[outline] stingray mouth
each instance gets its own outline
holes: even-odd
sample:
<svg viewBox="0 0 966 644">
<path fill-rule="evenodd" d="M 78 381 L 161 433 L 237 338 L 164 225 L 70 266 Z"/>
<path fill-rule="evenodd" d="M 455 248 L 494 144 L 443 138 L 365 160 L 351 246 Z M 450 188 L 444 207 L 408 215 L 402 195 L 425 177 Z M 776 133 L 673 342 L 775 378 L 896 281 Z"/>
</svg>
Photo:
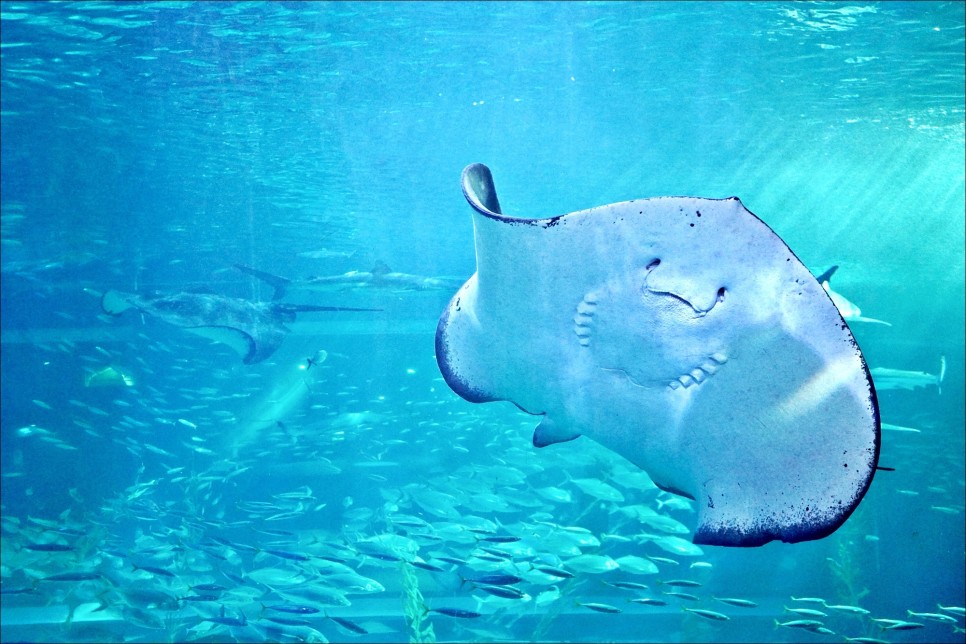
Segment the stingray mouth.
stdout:
<svg viewBox="0 0 966 644">
<path fill-rule="evenodd" d="M 645 284 L 644 289 L 648 294 L 670 297 L 686 305 L 694 311 L 695 317 L 704 317 L 714 309 L 717 304 L 724 301 L 726 290 L 724 287 L 720 287 L 717 292 L 717 297 L 710 307 L 706 308 L 702 308 L 694 304 L 685 297 L 676 293 L 669 291 L 663 291 L 650 288 Z"/>
<path fill-rule="evenodd" d="M 655 295 L 671 298 L 677 302 L 687 306 L 693 313 L 695 318 L 700 318 L 705 316 L 709 313 L 719 304 L 724 301 L 727 290 L 724 286 L 718 288 L 714 298 L 709 306 L 703 307 L 694 303 L 689 297 L 673 291 L 665 289 L 652 287 L 647 283 L 653 272 L 661 263 L 661 260 L 656 258 L 649 263 L 645 268 L 647 272 L 644 278 L 642 286 L 642 292 L 644 296 Z"/>
</svg>

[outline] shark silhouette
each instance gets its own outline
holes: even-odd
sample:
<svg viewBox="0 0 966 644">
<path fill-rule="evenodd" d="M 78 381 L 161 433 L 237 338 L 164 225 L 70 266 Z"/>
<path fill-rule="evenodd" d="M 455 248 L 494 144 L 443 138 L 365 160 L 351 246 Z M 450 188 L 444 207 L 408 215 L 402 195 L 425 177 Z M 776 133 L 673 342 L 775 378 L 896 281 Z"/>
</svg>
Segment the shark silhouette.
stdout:
<svg viewBox="0 0 966 644">
<path fill-rule="evenodd" d="M 386 264 L 380 261 L 369 271 L 352 271 L 339 275 L 309 277 L 304 280 L 295 280 L 275 275 L 246 266 L 235 264 L 235 268 L 245 273 L 256 277 L 272 285 L 275 290 L 274 300 L 281 299 L 289 290 L 294 291 L 327 292 L 366 289 L 381 289 L 393 291 L 432 291 L 437 290 L 446 291 L 455 289 L 462 285 L 465 279 L 448 277 L 429 277 L 392 271 Z"/>
<path fill-rule="evenodd" d="M 101 302 L 104 312 L 113 315 L 119 315 L 131 308 L 187 331 L 229 346 L 240 354 L 246 365 L 261 362 L 273 354 L 290 331 L 285 325 L 295 321 L 297 313 L 330 311 L 379 311 L 375 309 L 257 302 L 214 294 L 185 292 L 158 296 L 144 296 L 112 290 L 103 294 Z"/>
</svg>

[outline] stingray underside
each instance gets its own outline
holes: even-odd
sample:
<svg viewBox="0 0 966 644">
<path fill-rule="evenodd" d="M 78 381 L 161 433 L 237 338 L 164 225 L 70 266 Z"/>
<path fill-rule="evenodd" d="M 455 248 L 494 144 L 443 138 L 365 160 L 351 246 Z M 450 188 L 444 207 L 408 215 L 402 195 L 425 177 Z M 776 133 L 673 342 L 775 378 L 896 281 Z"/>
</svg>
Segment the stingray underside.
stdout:
<svg viewBox="0 0 966 644">
<path fill-rule="evenodd" d="M 437 361 L 449 387 L 471 402 L 507 400 L 541 419 L 534 436 L 535 445 L 545 445 L 587 435 L 641 466 L 661 488 L 696 499 L 698 514 L 694 542 L 723 545 L 758 545 L 774 539 L 792 542 L 823 537 L 838 528 L 855 508 L 871 482 L 879 452 L 879 421 L 875 393 L 861 351 L 828 295 L 781 239 L 735 198 L 718 200 L 678 197 L 630 201 L 545 219 L 512 218 L 502 214 L 489 171 L 478 163 L 464 170 L 463 190 L 473 210 L 478 270 L 454 297 L 440 318 L 436 339 Z"/>
</svg>

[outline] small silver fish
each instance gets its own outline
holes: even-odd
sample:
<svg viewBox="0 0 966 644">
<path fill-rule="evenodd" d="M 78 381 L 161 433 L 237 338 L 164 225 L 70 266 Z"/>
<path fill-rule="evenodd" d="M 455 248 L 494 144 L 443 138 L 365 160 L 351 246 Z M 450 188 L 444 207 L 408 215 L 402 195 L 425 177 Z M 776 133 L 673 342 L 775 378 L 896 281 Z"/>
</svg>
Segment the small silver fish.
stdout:
<svg viewBox="0 0 966 644">
<path fill-rule="evenodd" d="M 683 610 L 697 615 L 710 620 L 725 621 L 730 619 L 730 617 L 721 613 L 714 611 L 702 609 L 694 609 L 683 606 Z"/>
<path fill-rule="evenodd" d="M 759 606 L 757 603 L 746 599 L 736 598 L 712 597 L 716 600 L 730 605 L 751 608 Z"/>
<path fill-rule="evenodd" d="M 591 602 L 583 603 L 578 601 L 577 604 L 597 612 L 616 614 L 622 612 L 620 609 L 608 604 Z"/>
<path fill-rule="evenodd" d="M 907 615 L 940 622 L 957 624 L 958 623 L 957 619 L 948 615 L 935 613 L 915 612 L 911 610 L 907 610 Z"/>
</svg>

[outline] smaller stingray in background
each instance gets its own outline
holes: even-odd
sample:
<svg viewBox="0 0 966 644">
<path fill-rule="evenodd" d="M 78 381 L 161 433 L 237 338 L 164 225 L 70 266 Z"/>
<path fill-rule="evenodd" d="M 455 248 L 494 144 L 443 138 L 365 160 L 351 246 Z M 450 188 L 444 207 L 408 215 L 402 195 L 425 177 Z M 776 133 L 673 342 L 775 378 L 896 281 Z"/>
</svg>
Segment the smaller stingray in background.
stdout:
<svg viewBox="0 0 966 644">
<path fill-rule="evenodd" d="M 946 370 L 946 361 L 945 356 L 941 356 L 938 374 L 932 374 L 920 371 L 909 371 L 897 369 L 879 367 L 871 369 L 871 374 L 877 390 L 896 389 L 902 389 L 911 390 L 935 385 L 941 395 L 941 385 L 944 379 Z"/>
<path fill-rule="evenodd" d="M 119 368 L 112 366 L 108 366 L 98 370 L 87 374 L 84 382 L 86 387 L 126 386 L 127 387 L 133 386 L 135 382 L 132 376 Z"/>
<path fill-rule="evenodd" d="M 284 325 L 294 322 L 297 313 L 328 311 L 379 311 L 375 309 L 256 302 L 207 293 L 180 293 L 150 297 L 110 290 L 103 294 L 101 302 L 104 311 L 112 315 L 118 315 L 131 308 L 198 335 L 229 346 L 241 355 L 246 365 L 264 361 L 277 350 L 290 330 Z"/>
<path fill-rule="evenodd" d="M 311 277 L 305 280 L 293 280 L 268 273 L 243 265 L 234 265 L 238 270 L 258 278 L 272 285 L 275 289 L 274 300 L 280 299 L 289 291 L 331 292 L 357 289 L 380 289 L 392 291 L 446 291 L 459 288 L 466 279 L 449 277 L 429 277 L 392 271 L 384 262 L 377 262 L 371 271 L 351 271 L 341 275 Z"/>
<path fill-rule="evenodd" d="M 827 293 L 846 322 L 856 322 L 876 323 L 892 327 L 891 323 L 878 319 L 866 317 L 862 315 L 860 308 L 837 292 L 833 291 L 830 285 L 831 278 L 838 268 L 838 266 L 834 265 L 816 278 Z"/>
</svg>

